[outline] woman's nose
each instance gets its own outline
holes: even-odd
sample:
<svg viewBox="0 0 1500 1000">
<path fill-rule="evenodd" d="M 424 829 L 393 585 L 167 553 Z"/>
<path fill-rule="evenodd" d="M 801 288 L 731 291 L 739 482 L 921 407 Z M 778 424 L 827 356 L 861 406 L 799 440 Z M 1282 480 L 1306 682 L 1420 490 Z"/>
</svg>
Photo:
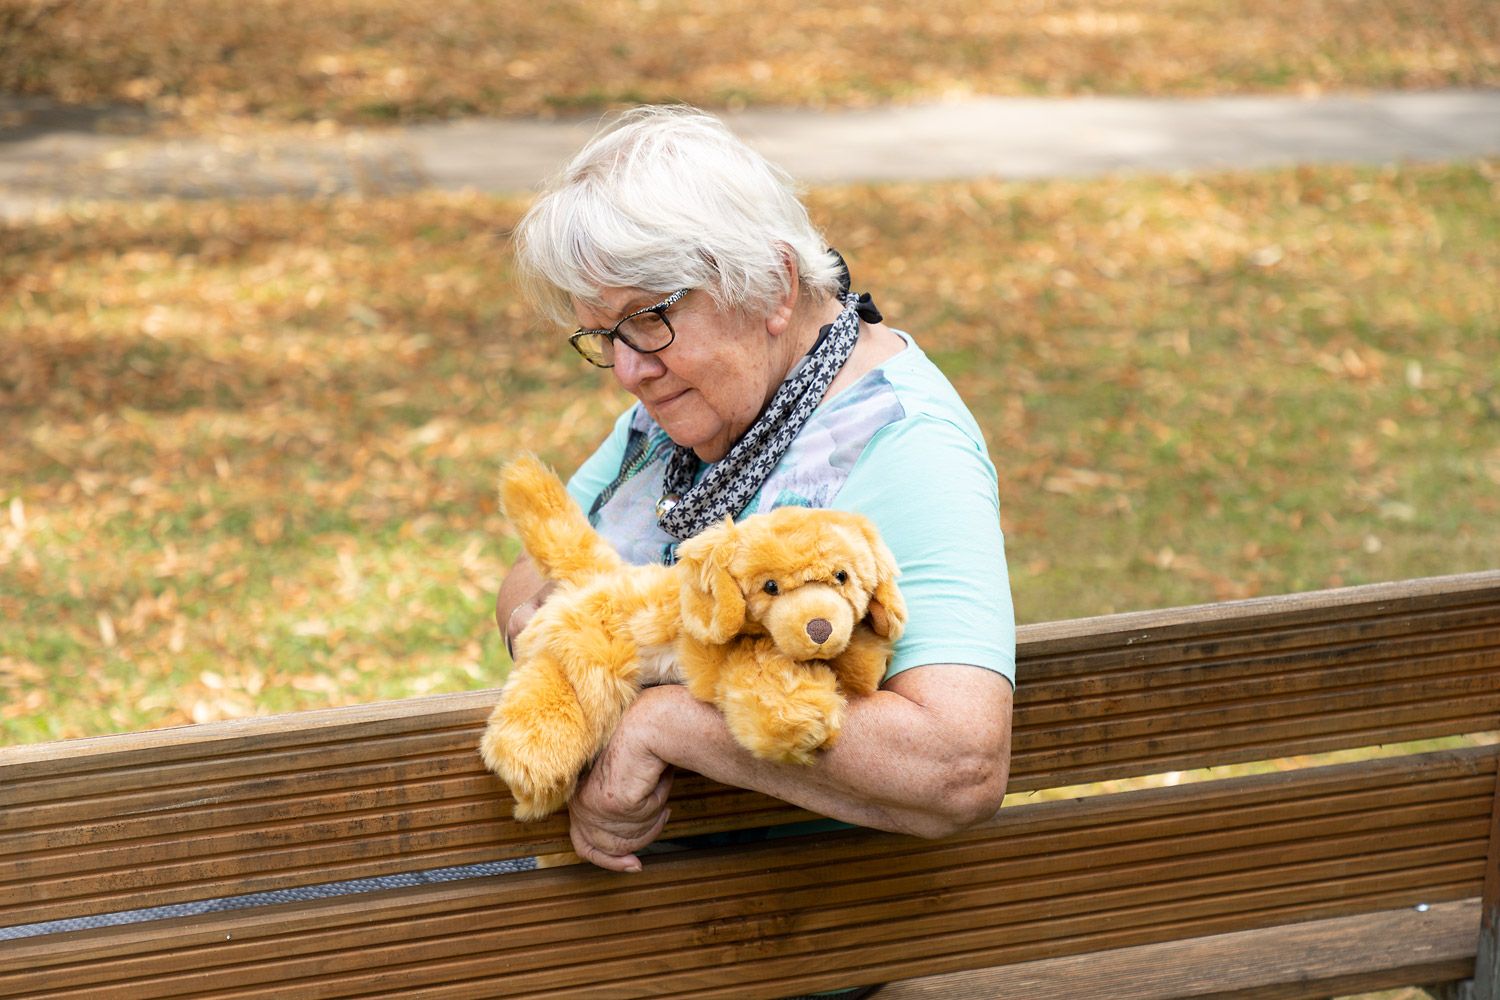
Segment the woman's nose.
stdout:
<svg viewBox="0 0 1500 1000">
<path fill-rule="evenodd" d="M 666 369 L 656 354 L 642 354 L 621 343 L 615 345 L 613 372 L 623 389 L 634 394 L 643 381 L 661 374 Z"/>
</svg>

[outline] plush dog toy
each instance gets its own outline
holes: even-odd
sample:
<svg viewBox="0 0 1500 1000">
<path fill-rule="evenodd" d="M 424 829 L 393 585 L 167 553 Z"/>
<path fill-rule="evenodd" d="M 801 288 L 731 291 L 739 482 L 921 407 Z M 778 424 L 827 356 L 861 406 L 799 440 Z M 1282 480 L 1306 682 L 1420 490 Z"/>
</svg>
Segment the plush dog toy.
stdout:
<svg viewBox="0 0 1500 1000">
<path fill-rule="evenodd" d="M 789 507 L 722 524 L 682 543 L 676 566 L 629 566 L 591 526 L 554 473 L 529 455 L 508 465 L 501 477 L 501 502 L 540 573 L 560 584 L 516 639 L 516 660 L 481 742 L 482 759 L 512 789 L 517 819 L 543 818 L 565 804 L 581 771 L 606 744 L 625 710 L 644 685 L 683 681 L 695 697 L 718 706 L 736 740 L 760 758 L 807 764 L 839 735 L 847 698 L 875 691 L 906 621 L 905 605 L 895 585 L 896 563 L 868 518 L 847 512 Z"/>
</svg>

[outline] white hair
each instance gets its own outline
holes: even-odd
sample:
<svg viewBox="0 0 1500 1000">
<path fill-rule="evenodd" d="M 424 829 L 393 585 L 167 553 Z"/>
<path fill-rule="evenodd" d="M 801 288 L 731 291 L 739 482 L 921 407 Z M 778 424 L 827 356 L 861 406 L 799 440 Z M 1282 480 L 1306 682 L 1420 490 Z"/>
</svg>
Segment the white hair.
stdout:
<svg viewBox="0 0 1500 1000">
<path fill-rule="evenodd" d="M 843 268 L 812 223 L 787 173 L 747 146 L 716 118 L 688 107 L 643 107 L 628 112 L 593 138 L 546 188 L 519 222 L 514 237 L 519 275 L 527 295 L 541 312 L 565 326 L 573 322 L 573 299 L 598 306 L 604 289 L 631 288 L 667 293 L 683 287 L 706 290 L 721 308 L 765 313 L 789 291 L 788 261 L 793 259 L 803 294 L 823 299 L 837 292 Z"/>
</svg>

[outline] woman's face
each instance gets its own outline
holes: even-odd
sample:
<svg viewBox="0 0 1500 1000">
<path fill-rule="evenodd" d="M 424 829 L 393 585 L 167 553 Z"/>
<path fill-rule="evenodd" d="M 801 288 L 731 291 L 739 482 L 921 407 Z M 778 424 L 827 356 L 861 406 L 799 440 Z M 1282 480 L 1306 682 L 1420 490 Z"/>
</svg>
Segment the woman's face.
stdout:
<svg viewBox="0 0 1500 1000">
<path fill-rule="evenodd" d="M 791 362 L 783 357 L 786 339 L 776 321 L 720 310 L 708 294 L 694 289 L 667 310 L 667 317 L 677 336 L 668 347 L 653 354 L 641 354 L 617 342 L 611 372 L 623 388 L 641 401 L 652 418 L 677 444 L 691 448 L 703 461 L 719 461 L 752 424 L 786 375 Z M 629 314 L 662 301 L 663 293 L 614 288 L 603 293 L 601 308 L 575 301 L 574 310 L 582 329 L 609 328 Z"/>
</svg>

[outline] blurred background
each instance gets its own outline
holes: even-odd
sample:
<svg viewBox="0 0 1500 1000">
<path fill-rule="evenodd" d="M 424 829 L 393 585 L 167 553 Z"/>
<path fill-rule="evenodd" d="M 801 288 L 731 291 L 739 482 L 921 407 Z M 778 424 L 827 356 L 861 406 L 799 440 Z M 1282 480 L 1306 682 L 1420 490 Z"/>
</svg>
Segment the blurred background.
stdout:
<svg viewBox="0 0 1500 1000">
<path fill-rule="evenodd" d="M 629 401 L 524 308 L 512 286 L 506 239 L 527 197 L 431 190 L 381 177 L 290 194 L 182 179 L 190 198 L 114 187 L 108 158 L 28 167 L 63 196 L 33 210 L 16 201 L 0 224 L 0 745 L 498 685 L 508 664 L 491 619 L 494 591 L 517 549 L 493 499 L 498 465 L 524 447 L 571 471 Z M 1047 179 L 820 185 L 806 192 L 812 212 L 895 325 L 914 333 L 971 402 L 999 471 L 1014 593 L 1023 623 L 1500 567 L 1500 159 Z M 464 117 L 579 121 L 640 102 L 682 101 L 721 111 L 792 107 L 824 111 L 987 97 L 1299 95 L 1494 87 L 1500 82 L 1500 5 L 1490 0 L 1146 0 L 881 3 L 453 0 L 433 7 L 394 0 L 0 0 L 0 154 L 59 125 L 165 145 L 209 138 L 228 157 Z"/>
</svg>

